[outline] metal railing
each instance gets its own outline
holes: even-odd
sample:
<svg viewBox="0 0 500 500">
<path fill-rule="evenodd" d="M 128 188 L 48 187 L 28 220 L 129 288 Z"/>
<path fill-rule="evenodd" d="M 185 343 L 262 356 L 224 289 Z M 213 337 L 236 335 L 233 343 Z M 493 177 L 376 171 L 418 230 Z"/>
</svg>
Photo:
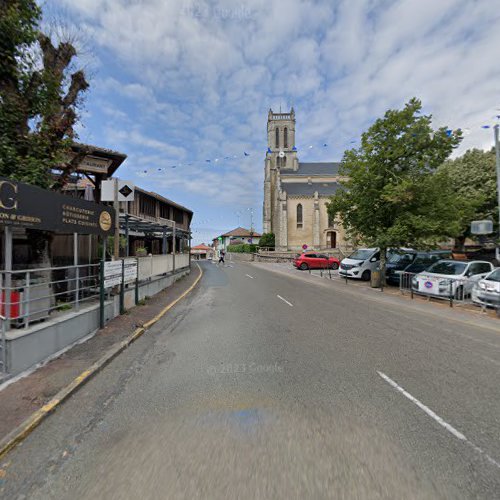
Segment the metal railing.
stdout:
<svg viewBox="0 0 500 500">
<path fill-rule="evenodd" d="M 476 284 L 478 280 L 460 277 L 455 278 L 451 277 L 447 278 L 426 276 L 425 273 L 412 273 L 402 271 L 398 273 L 400 277 L 400 283 L 399 287 L 402 294 L 410 294 L 412 299 L 415 294 L 424 297 L 448 301 L 451 307 L 455 304 L 459 305 L 468 304 L 482 305 L 475 297 Z"/>
<path fill-rule="evenodd" d="M 85 264 L 85 265 L 53 267 L 6 271 L 0 270 L 0 316 L 3 321 L 3 330 L 8 331 L 12 326 L 28 328 L 31 323 L 46 319 L 52 312 L 73 309 L 78 310 L 81 304 L 95 299 L 99 293 L 99 264 Z"/>
</svg>

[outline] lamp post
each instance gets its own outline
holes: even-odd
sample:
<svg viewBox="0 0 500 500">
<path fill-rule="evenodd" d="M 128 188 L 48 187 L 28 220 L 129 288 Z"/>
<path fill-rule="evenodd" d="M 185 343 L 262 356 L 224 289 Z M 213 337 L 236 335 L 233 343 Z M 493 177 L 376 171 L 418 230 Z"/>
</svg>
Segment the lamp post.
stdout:
<svg viewBox="0 0 500 500">
<path fill-rule="evenodd" d="M 250 212 L 250 231 L 253 232 L 253 206 L 252 208 L 248 208 L 248 209 Z"/>
<path fill-rule="evenodd" d="M 496 259 L 500 262 L 500 250 L 498 245 L 500 244 L 500 153 L 499 130 L 499 124 L 497 124 L 493 127 L 494 129 L 495 150 L 496 154 L 496 165 L 497 187 L 497 200 L 499 215 L 499 241 L 497 241 L 496 255 Z"/>
</svg>

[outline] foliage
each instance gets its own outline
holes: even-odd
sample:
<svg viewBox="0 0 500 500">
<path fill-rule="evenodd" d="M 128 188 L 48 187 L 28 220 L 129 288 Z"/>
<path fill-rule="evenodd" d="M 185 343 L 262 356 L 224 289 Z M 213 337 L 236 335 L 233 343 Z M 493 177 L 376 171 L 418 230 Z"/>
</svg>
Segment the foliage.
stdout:
<svg viewBox="0 0 500 500">
<path fill-rule="evenodd" d="M 143 257 L 148 255 L 148 252 L 146 248 L 144 247 L 137 247 L 135 251 L 135 255 L 138 257 Z"/>
<path fill-rule="evenodd" d="M 459 196 L 463 206 L 460 232 L 456 246 L 461 247 L 466 238 L 470 236 L 470 224 L 472 220 L 478 220 L 491 219 L 497 222 L 497 201 L 496 166 L 495 150 L 485 151 L 473 149 L 468 151 L 462 156 L 452 160 L 448 160 L 438 169 L 449 177 L 452 187 Z"/>
<path fill-rule="evenodd" d="M 385 271 L 386 248 L 406 246 L 430 246 L 447 237 L 454 236 L 460 231 L 458 211 L 460 210 L 458 200 L 451 187 L 446 172 L 436 171 L 461 141 L 461 131 L 448 133 L 446 128 L 431 129 L 431 115 L 420 115 L 421 102 L 414 98 L 409 101 L 402 110 L 389 110 L 363 134 L 359 148 L 346 151 L 342 160 L 340 174 L 346 177 L 342 188 L 332 198 L 328 208 L 329 215 L 332 219 L 339 215 L 348 236 L 366 245 L 381 247 L 381 272 Z"/>
<path fill-rule="evenodd" d="M 77 110 L 81 102 L 81 94 L 89 87 L 84 74 L 81 70 L 69 74 L 69 67 L 76 54 L 74 46 L 67 41 L 54 46 L 51 39 L 40 31 L 41 10 L 34 0 L 3 0 L 0 5 L 0 175 L 48 188 L 60 189 L 86 153 L 85 149 L 72 159 L 68 155 L 71 143 L 75 136 L 73 128 L 77 120 Z M 53 170 L 64 166 L 59 177 L 53 175 Z"/>
<path fill-rule="evenodd" d="M 227 250 L 228 252 L 239 253 L 255 253 L 257 250 L 257 245 L 253 244 L 239 244 L 237 245 L 228 245 Z"/>
<path fill-rule="evenodd" d="M 260 238 L 259 242 L 259 246 L 261 247 L 268 248 L 275 248 L 275 234 L 273 233 L 264 233 Z"/>
</svg>

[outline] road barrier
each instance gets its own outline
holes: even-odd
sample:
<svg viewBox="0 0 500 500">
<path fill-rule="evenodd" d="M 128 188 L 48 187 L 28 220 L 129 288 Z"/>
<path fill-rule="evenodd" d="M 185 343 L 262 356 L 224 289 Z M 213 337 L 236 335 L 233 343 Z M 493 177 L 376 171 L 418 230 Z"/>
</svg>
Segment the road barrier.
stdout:
<svg viewBox="0 0 500 500">
<path fill-rule="evenodd" d="M 452 308 L 455 305 L 462 305 L 473 304 L 480 307 L 495 307 L 497 310 L 500 304 L 486 303 L 481 303 L 477 298 L 477 284 L 480 279 L 472 279 L 460 277 L 455 278 L 451 277 L 446 278 L 440 277 L 428 276 L 424 273 L 399 272 L 400 278 L 400 290 L 402 294 L 410 294 L 412 300 L 415 294 L 429 298 L 447 301 Z"/>
</svg>

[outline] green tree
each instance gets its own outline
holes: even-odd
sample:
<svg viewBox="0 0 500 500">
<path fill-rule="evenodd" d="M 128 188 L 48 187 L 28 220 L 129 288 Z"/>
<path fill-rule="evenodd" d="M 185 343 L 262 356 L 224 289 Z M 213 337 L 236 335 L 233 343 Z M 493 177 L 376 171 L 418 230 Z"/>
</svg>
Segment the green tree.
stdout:
<svg viewBox="0 0 500 500">
<path fill-rule="evenodd" d="M 488 219 L 497 220 L 497 195 L 495 150 L 485 151 L 473 149 L 468 151 L 462 156 L 452 160 L 447 160 L 438 170 L 446 174 L 450 180 L 452 187 L 459 196 L 462 202 L 460 235 L 455 239 L 455 247 L 462 250 L 466 239 L 471 236 L 470 229 L 471 220 L 481 220 Z"/>
<path fill-rule="evenodd" d="M 406 246 L 431 246 L 446 237 L 455 237 L 460 229 L 459 219 L 457 215 L 458 201 L 444 172 L 437 172 L 438 168 L 448 157 L 461 140 L 461 131 L 449 133 L 445 127 L 433 130 L 430 115 L 421 115 L 421 102 L 414 97 L 400 110 L 389 110 L 362 135 L 360 148 L 345 151 L 339 172 L 348 179 L 342 183 L 342 187 L 331 200 L 328 207 L 329 216 L 333 218 L 338 215 L 349 237 L 366 245 L 379 247 L 381 251 L 381 273 L 385 275 L 386 252 L 388 248 Z"/>
<path fill-rule="evenodd" d="M 264 233 L 260 238 L 259 242 L 259 246 L 265 248 L 270 248 L 274 249 L 275 247 L 275 237 L 274 233 Z"/>
<path fill-rule="evenodd" d="M 55 46 L 50 38 L 40 31 L 41 11 L 34 0 L 0 0 L 0 175 L 48 188 L 60 189 L 86 153 L 85 149 L 74 158 L 69 157 L 70 145 L 75 136 L 73 128 L 77 120 L 77 112 L 83 92 L 89 87 L 82 69 L 72 72 L 68 69 L 77 53 L 72 43 L 64 41 Z"/>
</svg>

